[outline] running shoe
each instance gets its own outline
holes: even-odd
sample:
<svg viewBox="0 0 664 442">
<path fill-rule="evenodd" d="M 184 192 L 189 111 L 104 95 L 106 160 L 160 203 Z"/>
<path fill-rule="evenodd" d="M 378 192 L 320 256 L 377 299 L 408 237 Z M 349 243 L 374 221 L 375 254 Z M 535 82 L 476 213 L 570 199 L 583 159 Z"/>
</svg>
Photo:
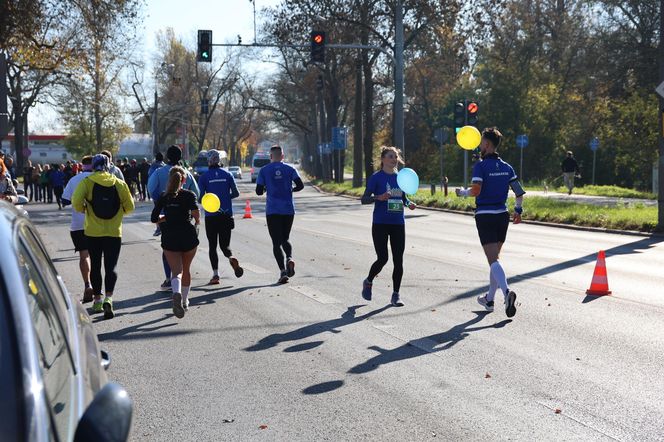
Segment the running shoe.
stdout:
<svg viewBox="0 0 664 442">
<path fill-rule="evenodd" d="M 185 314 L 185 311 L 182 304 L 182 295 L 179 293 L 174 293 L 172 297 L 173 307 L 173 311 L 174 315 L 178 318 L 183 318 Z"/>
<path fill-rule="evenodd" d="M 156 237 L 161 235 L 161 232 L 160 227 L 158 224 L 153 234 L 153 236 L 155 236 Z"/>
<path fill-rule="evenodd" d="M 476 301 L 481 305 L 489 312 L 493 312 L 494 310 L 494 301 L 488 301 L 486 295 L 482 296 L 479 296 Z"/>
<path fill-rule="evenodd" d="M 98 298 L 93 304 L 92 309 L 93 313 L 101 313 L 104 311 L 103 308 L 103 302 L 101 298 Z"/>
<path fill-rule="evenodd" d="M 160 291 L 171 291 L 172 289 L 172 287 L 170 282 L 167 278 L 160 286 Z"/>
<path fill-rule="evenodd" d="M 515 292 L 511 291 L 509 291 L 507 297 L 506 295 L 505 304 L 506 317 L 511 317 L 515 316 L 516 312 L 516 296 Z"/>
<path fill-rule="evenodd" d="M 86 303 L 94 301 L 93 300 L 93 296 L 94 292 L 92 288 L 90 287 L 86 287 L 88 288 L 85 288 L 83 295 L 82 303 Z"/>
<path fill-rule="evenodd" d="M 364 300 L 371 301 L 372 297 L 372 282 L 369 282 L 366 278 L 363 282 L 362 296 Z"/>
<path fill-rule="evenodd" d="M 287 274 L 289 278 L 292 278 L 295 274 L 295 263 L 293 259 L 291 258 L 290 257 L 287 261 Z"/>
<path fill-rule="evenodd" d="M 286 270 L 282 270 L 284 271 L 281 271 L 280 278 L 278 279 L 278 283 L 281 284 L 283 284 L 288 283 L 289 279 L 288 275 Z"/>
<path fill-rule="evenodd" d="M 229 260 L 230 264 L 232 267 L 234 271 L 234 273 L 237 278 L 241 277 L 243 274 L 243 269 L 239 264 L 238 260 L 234 257 L 230 257 Z"/>
<path fill-rule="evenodd" d="M 104 298 L 102 308 L 103 308 L 104 316 L 105 319 L 110 319 L 114 318 L 115 315 L 113 309 L 113 302 L 111 297 L 108 296 Z"/>
<path fill-rule="evenodd" d="M 396 307 L 400 307 L 404 306 L 404 303 L 400 301 L 400 296 L 398 292 L 393 292 L 391 298 L 391 305 Z"/>
<path fill-rule="evenodd" d="M 208 283 L 210 285 L 219 284 L 220 282 L 220 277 L 218 275 L 214 275 L 210 280 Z"/>
</svg>

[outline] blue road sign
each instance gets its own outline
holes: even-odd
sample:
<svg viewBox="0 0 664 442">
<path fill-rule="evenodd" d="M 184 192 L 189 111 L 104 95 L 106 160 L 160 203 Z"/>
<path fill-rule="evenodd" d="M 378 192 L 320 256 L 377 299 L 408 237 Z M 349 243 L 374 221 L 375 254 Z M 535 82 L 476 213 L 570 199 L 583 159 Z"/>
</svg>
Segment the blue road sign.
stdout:
<svg viewBox="0 0 664 442">
<path fill-rule="evenodd" d="M 598 138 L 596 137 L 595 137 L 590 140 L 589 145 L 590 149 L 594 152 L 595 151 L 599 148 L 600 142 Z"/>
<path fill-rule="evenodd" d="M 521 148 L 521 149 L 525 148 L 528 144 L 529 140 L 527 135 L 523 134 L 517 135 L 516 142 L 517 146 Z"/>
<path fill-rule="evenodd" d="M 332 150 L 332 143 L 323 143 L 323 149 L 322 147 L 323 153 L 324 154 L 331 154 Z"/>
<path fill-rule="evenodd" d="M 335 150 L 341 150 L 346 149 L 347 145 L 347 127 L 333 127 L 332 136 L 332 145 Z"/>
</svg>

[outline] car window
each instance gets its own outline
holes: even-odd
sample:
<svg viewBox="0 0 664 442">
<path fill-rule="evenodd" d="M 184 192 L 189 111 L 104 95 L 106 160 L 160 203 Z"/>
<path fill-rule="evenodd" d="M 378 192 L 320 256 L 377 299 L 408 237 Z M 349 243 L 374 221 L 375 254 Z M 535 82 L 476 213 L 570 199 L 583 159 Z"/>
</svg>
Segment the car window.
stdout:
<svg viewBox="0 0 664 442">
<path fill-rule="evenodd" d="M 46 399 L 49 405 L 52 418 L 59 440 L 69 440 L 73 438 L 73 430 L 75 426 L 73 384 L 74 368 L 67 343 L 65 329 L 53 298 L 52 288 L 48 286 L 48 279 L 43 277 L 45 273 L 33 257 L 25 242 L 21 241 L 18 247 L 18 256 L 24 290 L 30 310 L 31 317 L 35 333 Z"/>
<path fill-rule="evenodd" d="M 257 158 L 253 160 L 253 167 L 262 167 L 270 163 L 270 159 L 265 159 Z"/>
</svg>

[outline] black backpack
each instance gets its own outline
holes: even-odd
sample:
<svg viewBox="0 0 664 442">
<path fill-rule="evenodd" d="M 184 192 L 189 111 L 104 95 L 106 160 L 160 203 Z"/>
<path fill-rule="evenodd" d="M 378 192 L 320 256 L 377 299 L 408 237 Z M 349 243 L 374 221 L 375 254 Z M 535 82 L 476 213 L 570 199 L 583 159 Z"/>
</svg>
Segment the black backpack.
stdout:
<svg viewBox="0 0 664 442">
<path fill-rule="evenodd" d="M 119 194 L 115 185 L 107 187 L 94 182 L 92 192 L 92 200 L 89 202 L 96 217 L 107 220 L 114 218 L 120 209 L 121 204 Z"/>
</svg>

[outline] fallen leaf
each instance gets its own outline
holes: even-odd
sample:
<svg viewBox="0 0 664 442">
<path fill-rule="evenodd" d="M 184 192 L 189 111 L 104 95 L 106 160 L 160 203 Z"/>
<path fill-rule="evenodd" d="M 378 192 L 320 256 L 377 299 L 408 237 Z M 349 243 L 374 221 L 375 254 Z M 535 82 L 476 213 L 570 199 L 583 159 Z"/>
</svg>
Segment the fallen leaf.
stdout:
<svg viewBox="0 0 664 442">
<path fill-rule="evenodd" d="M 261 425 L 260 424 L 259 429 L 264 430 L 268 428 L 268 426 L 266 425 Z"/>
<path fill-rule="evenodd" d="M 580 361 L 580 358 L 577 357 L 576 360 L 579 361 Z"/>
<path fill-rule="evenodd" d="M 488 379 L 492 377 L 488 372 L 485 374 L 485 378 Z"/>
<path fill-rule="evenodd" d="M 551 303 L 549 303 L 548 306 L 551 306 Z"/>
<path fill-rule="evenodd" d="M 431 312 L 435 312 L 437 310 L 435 309 L 431 309 Z"/>
<path fill-rule="evenodd" d="M 343 269 L 345 270 L 351 270 L 351 268 L 349 267 L 345 268 Z"/>
<path fill-rule="evenodd" d="M 561 414 L 562 412 L 562 410 L 558 408 L 557 408 L 554 410 L 555 414 Z"/>
<path fill-rule="evenodd" d="M 234 421 L 234 419 L 224 419 L 223 418 L 222 423 L 233 423 Z"/>
</svg>

